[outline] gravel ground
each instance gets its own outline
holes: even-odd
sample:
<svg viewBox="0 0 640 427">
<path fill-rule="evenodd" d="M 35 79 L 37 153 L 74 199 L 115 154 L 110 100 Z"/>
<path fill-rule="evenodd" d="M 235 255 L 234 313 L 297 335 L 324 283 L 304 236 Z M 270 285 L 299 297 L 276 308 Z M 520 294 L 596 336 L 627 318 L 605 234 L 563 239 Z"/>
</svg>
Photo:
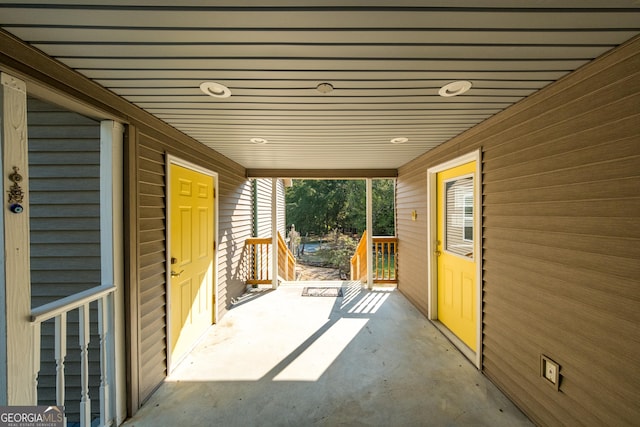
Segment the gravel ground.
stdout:
<svg viewBox="0 0 640 427">
<path fill-rule="evenodd" d="M 299 263 L 296 266 L 296 280 L 300 281 L 313 280 L 341 280 L 339 272 L 337 269 L 320 267 L 310 266 Z"/>
</svg>

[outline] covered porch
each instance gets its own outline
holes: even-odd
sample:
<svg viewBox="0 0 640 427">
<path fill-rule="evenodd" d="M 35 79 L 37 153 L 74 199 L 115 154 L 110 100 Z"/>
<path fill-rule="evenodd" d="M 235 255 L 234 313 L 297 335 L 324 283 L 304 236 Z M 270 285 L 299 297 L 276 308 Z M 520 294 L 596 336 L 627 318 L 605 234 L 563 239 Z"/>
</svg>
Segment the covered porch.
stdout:
<svg viewBox="0 0 640 427">
<path fill-rule="evenodd" d="M 339 282 L 286 282 L 276 290 L 262 290 L 242 295 L 219 324 L 213 326 L 202 340 L 125 426 L 183 425 L 293 425 L 468 425 L 515 426 L 531 425 L 527 418 L 485 377 L 398 291 L 390 289 L 364 289 L 358 281 Z M 333 286 L 342 288 L 343 297 L 301 297 L 303 288 L 310 286 Z"/>
</svg>

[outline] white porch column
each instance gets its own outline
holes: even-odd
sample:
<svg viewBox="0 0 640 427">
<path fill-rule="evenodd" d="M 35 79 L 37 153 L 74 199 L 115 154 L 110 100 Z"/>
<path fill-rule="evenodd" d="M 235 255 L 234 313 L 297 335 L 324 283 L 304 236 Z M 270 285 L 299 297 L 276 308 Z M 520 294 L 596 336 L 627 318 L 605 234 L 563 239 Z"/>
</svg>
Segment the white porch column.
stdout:
<svg viewBox="0 0 640 427">
<path fill-rule="evenodd" d="M 6 316 L 6 330 L 2 331 L 6 339 L 6 369 L 7 405 L 35 405 L 37 401 L 37 372 L 34 373 L 34 362 L 40 356 L 35 354 L 34 343 L 34 328 L 30 321 L 31 308 L 30 273 L 28 167 L 26 83 L 5 73 L 0 73 L 0 120 L 3 163 L 2 172 L 3 176 L 2 185 L 4 236 L 4 277 L 5 297 L 3 310 Z M 14 168 L 22 177 L 21 181 L 14 184 L 21 188 L 23 196 L 21 213 L 14 213 L 9 210 L 8 192 L 14 183 L 8 178 L 14 172 Z"/>
<path fill-rule="evenodd" d="M 372 179 L 367 177 L 366 182 L 366 221 L 367 239 L 366 243 L 367 247 L 366 253 L 367 273 L 367 285 L 370 290 L 373 286 L 373 261 L 372 257 L 373 255 L 372 251 L 373 237 L 372 200 Z"/>
<path fill-rule="evenodd" d="M 123 423 L 126 417 L 126 383 L 125 348 L 124 263 L 123 186 L 123 174 L 124 126 L 117 122 L 106 120 L 101 122 L 101 157 L 100 161 L 101 169 L 101 215 L 102 285 L 108 285 L 112 284 L 116 287 L 111 308 L 113 317 L 109 326 L 114 332 L 114 341 L 109 343 L 108 353 L 110 358 L 109 365 L 112 369 L 107 374 L 112 387 L 106 399 L 114 411 L 117 425 Z"/>
<path fill-rule="evenodd" d="M 272 177 L 272 196 L 271 200 L 272 204 L 271 209 L 271 222 L 272 244 L 272 285 L 273 289 L 277 289 L 278 285 L 278 235 L 277 237 L 278 230 L 277 226 L 278 222 L 277 213 L 277 179 Z"/>
</svg>

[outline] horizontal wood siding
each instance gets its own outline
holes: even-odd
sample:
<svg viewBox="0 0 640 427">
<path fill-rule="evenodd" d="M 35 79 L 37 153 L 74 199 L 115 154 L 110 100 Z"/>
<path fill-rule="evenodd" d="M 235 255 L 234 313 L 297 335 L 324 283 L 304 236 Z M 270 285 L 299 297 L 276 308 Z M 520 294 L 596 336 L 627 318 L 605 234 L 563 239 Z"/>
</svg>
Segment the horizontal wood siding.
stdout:
<svg viewBox="0 0 640 427">
<path fill-rule="evenodd" d="M 426 252 L 423 240 L 426 224 L 420 222 L 421 210 L 426 209 L 426 169 L 481 146 L 483 154 L 483 258 L 484 266 L 483 299 L 483 371 L 539 425 L 634 425 L 640 417 L 640 371 L 638 363 L 640 308 L 640 40 L 635 40 L 586 66 L 522 102 L 401 168 L 398 180 L 398 225 L 403 265 L 399 288 L 422 310 L 426 312 Z M 561 364 L 560 392 L 547 384 L 539 375 L 541 353 Z M 418 208 L 418 221 L 412 223 L 408 212 Z M 415 258 L 405 264 L 406 256 Z"/>
<path fill-rule="evenodd" d="M 218 193 L 216 199 L 219 215 L 217 250 L 218 256 L 218 319 L 224 315 L 232 300 L 243 292 L 245 279 L 242 263 L 244 240 L 251 236 L 252 221 L 251 186 L 240 167 L 205 147 L 197 147 L 141 127 L 138 132 L 137 184 L 138 218 L 137 298 L 139 302 L 138 311 L 138 373 L 140 402 L 144 402 L 163 380 L 167 374 L 166 319 L 166 197 L 165 177 L 166 154 L 170 154 L 218 173 Z"/>
<path fill-rule="evenodd" d="M 27 105 L 29 168 L 31 307 L 37 307 L 101 284 L 100 209 L 100 123 L 94 120 L 34 98 L 28 98 Z M 68 314 L 67 355 L 65 362 L 66 398 L 66 415 L 70 422 L 79 422 L 80 378 L 80 349 L 78 343 L 78 311 Z M 56 365 L 54 351 L 54 320 L 42 324 L 41 337 L 41 369 L 39 374 L 38 395 L 39 404 L 51 405 L 56 403 Z M 91 304 L 91 339 L 89 347 L 90 369 L 90 394 L 93 416 L 99 416 L 99 337 L 97 333 L 97 304 Z"/>
<path fill-rule="evenodd" d="M 277 229 L 280 234 L 283 238 L 287 238 L 286 229 L 286 210 L 285 187 L 283 179 L 278 179 L 276 184 L 277 194 L 277 199 L 276 203 L 277 209 Z"/>
<path fill-rule="evenodd" d="M 256 205 L 256 216 L 253 220 L 256 222 L 257 228 L 256 226 L 257 233 L 254 237 L 270 237 L 272 234 L 272 213 L 271 209 L 272 201 L 272 179 L 268 178 L 254 180 L 257 188 L 255 201 Z"/>
</svg>

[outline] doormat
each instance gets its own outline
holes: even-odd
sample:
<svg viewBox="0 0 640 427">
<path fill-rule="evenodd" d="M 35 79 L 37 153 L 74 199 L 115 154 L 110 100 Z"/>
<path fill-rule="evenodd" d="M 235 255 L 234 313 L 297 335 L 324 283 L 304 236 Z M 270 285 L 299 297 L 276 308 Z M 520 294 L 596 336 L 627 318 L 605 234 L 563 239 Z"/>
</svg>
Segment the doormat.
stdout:
<svg viewBox="0 0 640 427">
<path fill-rule="evenodd" d="M 343 297 L 342 289 L 337 287 L 305 287 L 302 292 L 302 296 L 321 297 Z"/>
</svg>

